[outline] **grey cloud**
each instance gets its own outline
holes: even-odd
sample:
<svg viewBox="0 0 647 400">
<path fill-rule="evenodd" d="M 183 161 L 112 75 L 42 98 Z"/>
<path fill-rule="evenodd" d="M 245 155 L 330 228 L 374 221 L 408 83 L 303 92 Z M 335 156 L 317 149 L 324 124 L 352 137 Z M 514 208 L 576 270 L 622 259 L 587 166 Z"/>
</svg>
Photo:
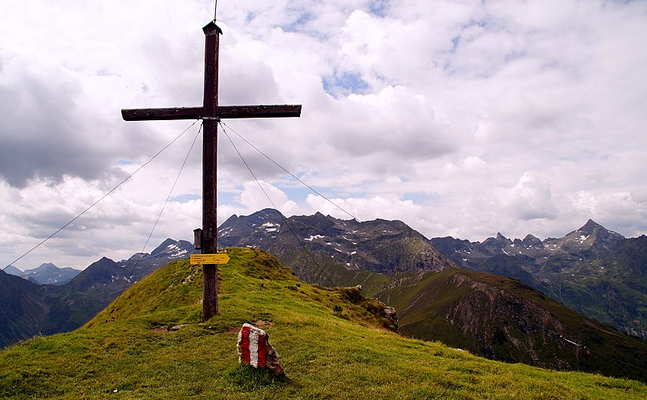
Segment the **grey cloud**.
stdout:
<svg viewBox="0 0 647 400">
<path fill-rule="evenodd" d="M 334 148 L 352 156 L 363 157 L 369 157 L 373 155 L 386 156 L 394 159 L 412 161 L 439 157 L 455 150 L 458 144 L 458 139 L 450 135 L 447 128 L 440 122 L 436 121 L 432 110 L 414 99 L 403 96 L 377 102 L 375 106 L 366 107 L 366 104 L 358 107 L 350 102 L 345 102 L 341 117 L 336 123 L 335 131 L 330 133 L 327 139 Z"/>
<path fill-rule="evenodd" d="M 110 109 L 97 108 L 88 102 L 94 100 L 87 97 L 81 85 L 85 77 L 59 67 L 44 67 L 45 72 L 36 74 L 16 60 L 11 60 L 6 69 L 11 71 L 0 82 L 0 134 L 2 141 L 0 148 L 0 178 L 15 188 L 26 188 L 31 180 L 42 180 L 54 184 L 59 183 L 67 176 L 110 182 L 124 177 L 124 171 L 113 166 L 117 160 L 137 160 L 150 158 L 169 139 L 154 130 L 162 128 L 174 128 L 169 124 L 163 125 L 127 123 L 121 120 L 118 108 Z"/>
<path fill-rule="evenodd" d="M 99 177 L 109 164 L 109 160 L 87 151 L 87 142 L 92 139 L 92 132 L 84 132 L 77 113 L 76 100 L 80 90 L 73 82 L 52 77 L 47 82 L 44 76 L 37 77 L 25 72 L 16 77 L 13 82 L 4 83 L 0 88 L 0 98 L 4 99 L 0 106 L 0 135 L 2 142 L 0 149 L 0 176 L 14 187 L 24 187 L 30 179 L 39 177 L 60 181 L 65 174 L 91 179 Z"/>
</svg>

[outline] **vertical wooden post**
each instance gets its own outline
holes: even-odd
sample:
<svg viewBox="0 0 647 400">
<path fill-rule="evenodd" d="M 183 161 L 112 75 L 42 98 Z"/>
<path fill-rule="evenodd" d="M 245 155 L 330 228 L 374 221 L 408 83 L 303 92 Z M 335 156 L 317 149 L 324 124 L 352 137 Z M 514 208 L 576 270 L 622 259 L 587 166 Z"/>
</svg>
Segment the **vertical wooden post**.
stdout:
<svg viewBox="0 0 647 400">
<path fill-rule="evenodd" d="M 221 31 L 214 21 L 203 28 L 205 36 L 205 63 L 203 111 L 203 220 L 202 254 L 215 254 L 217 250 L 217 132 L 218 122 L 217 118 L 218 102 L 219 39 Z M 205 264 L 203 268 L 203 317 L 205 321 L 218 314 L 218 275 L 217 264 Z"/>
</svg>

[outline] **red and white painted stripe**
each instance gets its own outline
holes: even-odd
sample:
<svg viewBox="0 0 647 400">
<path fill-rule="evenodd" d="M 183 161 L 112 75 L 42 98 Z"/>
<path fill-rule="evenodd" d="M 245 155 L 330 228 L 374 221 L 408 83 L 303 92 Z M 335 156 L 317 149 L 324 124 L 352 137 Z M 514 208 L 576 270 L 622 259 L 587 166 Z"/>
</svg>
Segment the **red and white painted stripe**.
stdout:
<svg viewBox="0 0 647 400">
<path fill-rule="evenodd" d="M 267 336 L 266 332 L 247 323 L 245 323 L 239 332 L 238 339 L 241 362 L 260 368 L 267 366 Z"/>
</svg>

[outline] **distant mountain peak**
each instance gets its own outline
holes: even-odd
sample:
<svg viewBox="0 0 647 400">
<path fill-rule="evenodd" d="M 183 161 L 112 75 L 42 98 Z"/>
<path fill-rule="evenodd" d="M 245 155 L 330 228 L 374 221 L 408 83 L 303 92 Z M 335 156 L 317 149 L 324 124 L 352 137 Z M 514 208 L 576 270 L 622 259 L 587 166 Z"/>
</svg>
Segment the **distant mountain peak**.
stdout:
<svg viewBox="0 0 647 400">
<path fill-rule="evenodd" d="M 589 219 L 586 224 L 577 230 L 566 235 L 565 239 L 567 242 L 575 240 L 582 244 L 585 242 L 599 246 L 609 247 L 610 246 L 614 246 L 627 238 L 618 233 L 609 230 L 591 219 Z"/>
<path fill-rule="evenodd" d="M 219 245 L 223 247 L 256 247 L 266 250 L 293 269 L 296 274 L 304 280 L 333 286 L 337 281 L 346 286 L 352 286 L 362 282 L 376 272 L 389 274 L 405 271 L 442 270 L 455 265 L 446 258 L 425 238 L 402 222 L 377 219 L 373 221 L 358 222 L 354 220 L 342 220 L 317 212 L 313 215 L 292 216 L 281 220 L 259 219 L 259 213 L 282 215 L 274 210 L 264 210 L 258 213 L 229 220 L 219 227 Z M 325 260 L 328 265 L 334 265 L 333 271 L 327 273 L 333 278 L 317 270 L 316 265 L 301 253 L 302 247 L 306 247 L 316 260 Z M 368 271 L 363 274 L 357 274 L 361 270 Z"/>
<path fill-rule="evenodd" d="M 54 264 L 52 263 L 44 263 L 35 269 L 29 270 L 24 272 L 28 272 L 31 274 L 35 274 L 50 271 L 56 270 L 60 270 L 61 269 Z"/>
<path fill-rule="evenodd" d="M 541 245 L 542 243 L 542 241 L 537 237 L 531 234 L 528 234 L 522 241 L 523 244 L 528 245 Z"/>
<path fill-rule="evenodd" d="M 46 284 L 49 285 L 62 285 L 71 280 L 80 273 L 80 271 L 69 267 L 60 268 L 51 263 L 42 263 L 39 267 L 22 271 L 12 266 L 6 268 L 5 272 L 10 274 L 40 285 Z"/>
<path fill-rule="evenodd" d="M 497 249 L 499 250 L 504 248 L 513 243 L 511 240 L 507 238 L 498 231 L 496 237 L 489 237 L 483 242 L 483 246 L 490 249 L 490 250 Z"/>
<path fill-rule="evenodd" d="M 274 218 L 279 217 L 277 218 L 282 218 L 283 214 L 279 211 L 275 209 L 270 208 L 266 208 L 251 215 L 254 216 L 261 217 L 266 216 Z"/>
<path fill-rule="evenodd" d="M 603 226 L 597 223 L 591 219 L 589 219 L 584 226 L 583 226 L 576 231 L 587 234 L 591 234 L 597 230 L 607 230 Z"/>
<path fill-rule="evenodd" d="M 160 245 L 151 252 L 151 255 L 155 255 L 161 252 L 165 251 L 168 246 L 173 245 L 177 243 L 174 239 L 168 238 L 167 239 L 163 241 Z"/>
<path fill-rule="evenodd" d="M 24 274 L 25 273 L 21 270 L 12 265 L 10 265 L 8 266 L 2 270 L 5 273 L 16 276 L 22 277 Z"/>
</svg>

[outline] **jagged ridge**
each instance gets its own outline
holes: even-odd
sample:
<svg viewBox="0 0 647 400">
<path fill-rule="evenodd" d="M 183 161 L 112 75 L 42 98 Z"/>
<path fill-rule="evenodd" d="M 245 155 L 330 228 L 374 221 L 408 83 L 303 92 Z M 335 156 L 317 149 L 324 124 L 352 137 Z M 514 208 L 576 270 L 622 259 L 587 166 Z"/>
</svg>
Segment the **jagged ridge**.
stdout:
<svg viewBox="0 0 647 400">
<path fill-rule="evenodd" d="M 590 219 L 585 225 L 561 238 L 549 238 L 543 241 L 529 234 L 524 240 L 511 240 L 500 234 L 495 238 L 488 238 L 483 243 L 447 238 L 430 239 L 432 243 L 445 255 L 458 265 L 468 269 L 496 274 L 518 279 L 585 315 L 634 335 L 647 339 L 647 248 L 647 236 L 628 239 L 617 233 L 606 229 Z"/>
<path fill-rule="evenodd" d="M 374 294 L 382 288 L 390 275 L 399 272 L 440 271 L 455 265 L 445 257 L 421 234 L 400 221 L 377 220 L 364 222 L 338 219 L 318 213 L 312 216 L 294 216 L 286 219 L 277 210 L 267 209 L 248 216 L 233 216 L 219 227 L 219 245 L 223 247 L 250 246 L 264 249 L 288 266 L 304 281 L 331 286 L 350 286 L 362 283 L 366 294 Z M 304 245 L 308 250 L 308 255 L 303 249 Z"/>
</svg>

